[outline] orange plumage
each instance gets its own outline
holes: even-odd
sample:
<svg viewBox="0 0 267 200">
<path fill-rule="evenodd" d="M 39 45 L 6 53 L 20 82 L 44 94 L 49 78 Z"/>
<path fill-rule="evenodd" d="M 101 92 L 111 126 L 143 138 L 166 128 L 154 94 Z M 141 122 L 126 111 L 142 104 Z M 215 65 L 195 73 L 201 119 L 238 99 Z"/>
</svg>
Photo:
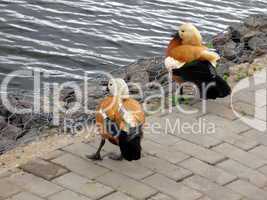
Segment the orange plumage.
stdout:
<svg viewBox="0 0 267 200">
<path fill-rule="evenodd" d="M 126 125 L 119 111 L 118 98 L 113 96 L 109 96 L 100 102 L 100 103 L 97 109 L 97 111 L 101 110 L 100 109 L 104 110 L 110 120 L 114 121 L 120 129 L 124 129 Z M 124 107 L 127 111 L 131 113 L 134 119 L 137 124 L 144 124 L 145 122 L 145 114 L 139 102 L 131 98 L 121 100 Z M 100 129 L 100 135 L 105 139 L 107 139 L 114 144 L 118 144 L 118 138 L 114 137 L 109 133 L 105 132 L 104 123 L 103 117 L 102 116 L 99 112 L 97 112 L 96 117 L 96 122 L 98 125 Z"/>
<path fill-rule="evenodd" d="M 178 61 L 188 63 L 197 60 L 202 60 L 205 59 L 201 56 L 203 56 L 203 51 L 207 50 L 207 47 L 203 46 L 182 45 L 177 44 L 170 44 L 171 48 L 168 48 L 167 55 L 167 57 L 171 57 Z"/>
<path fill-rule="evenodd" d="M 200 33 L 196 27 L 189 23 L 180 26 L 178 31 L 174 37 L 170 42 L 166 51 L 166 55 L 165 64 L 166 67 L 169 71 L 173 69 L 182 67 L 184 64 L 189 63 L 193 61 L 208 61 L 214 66 L 216 66 L 216 63 L 219 57 L 216 53 L 208 51 L 208 48 L 202 44 L 202 38 Z M 173 74 L 173 79 L 179 83 L 184 82 L 181 78 Z"/>
</svg>

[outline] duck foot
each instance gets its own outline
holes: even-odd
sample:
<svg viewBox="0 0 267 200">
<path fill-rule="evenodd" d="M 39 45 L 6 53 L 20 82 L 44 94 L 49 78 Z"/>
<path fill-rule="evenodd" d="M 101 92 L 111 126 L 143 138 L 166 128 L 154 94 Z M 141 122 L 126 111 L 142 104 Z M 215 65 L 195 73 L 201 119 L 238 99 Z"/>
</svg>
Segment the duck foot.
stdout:
<svg viewBox="0 0 267 200">
<path fill-rule="evenodd" d="M 96 153 L 97 154 L 90 155 L 86 155 L 86 158 L 92 160 L 102 160 L 102 159 L 101 155 Z"/>
</svg>

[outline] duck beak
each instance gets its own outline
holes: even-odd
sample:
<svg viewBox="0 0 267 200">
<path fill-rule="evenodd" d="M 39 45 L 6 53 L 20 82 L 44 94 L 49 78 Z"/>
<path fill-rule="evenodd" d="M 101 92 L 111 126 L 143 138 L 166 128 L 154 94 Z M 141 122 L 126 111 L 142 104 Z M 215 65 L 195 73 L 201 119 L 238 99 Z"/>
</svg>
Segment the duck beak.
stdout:
<svg viewBox="0 0 267 200">
<path fill-rule="evenodd" d="M 174 38 L 178 40 L 182 40 L 181 39 L 180 35 L 178 31 L 177 31 L 171 36 Z"/>
</svg>

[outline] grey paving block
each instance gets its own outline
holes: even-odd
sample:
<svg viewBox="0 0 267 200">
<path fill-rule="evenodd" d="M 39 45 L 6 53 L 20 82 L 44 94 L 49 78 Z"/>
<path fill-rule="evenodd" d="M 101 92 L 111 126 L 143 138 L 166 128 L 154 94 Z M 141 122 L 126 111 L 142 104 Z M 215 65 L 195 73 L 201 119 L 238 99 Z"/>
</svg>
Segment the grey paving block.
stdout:
<svg viewBox="0 0 267 200">
<path fill-rule="evenodd" d="M 126 175 L 135 179 L 141 179 L 150 175 L 154 173 L 153 172 L 147 168 L 141 166 L 135 161 L 129 162 L 124 160 L 122 161 L 116 161 L 109 159 L 104 159 L 103 161 L 99 162 L 98 161 L 98 165 L 103 166 L 107 168 L 122 174 Z"/>
<path fill-rule="evenodd" d="M 69 154 L 65 154 L 51 161 L 57 164 L 61 165 L 74 172 L 81 175 L 82 176 L 88 177 L 89 179 L 93 179 L 109 171 L 109 170 L 103 167 L 99 166 L 95 164 L 91 161 L 80 158 L 80 157 Z"/>
<path fill-rule="evenodd" d="M 53 195 L 48 198 L 50 200 L 90 200 L 89 198 L 85 196 L 74 192 L 69 190 L 66 190 L 62 191 Z M 26 198 L 25 200 L 27 200 Z"/>
<path fill-rule="evenodd" d="M 202 197 L 199 199 L 197 200 L 212 200 L 212 199 L 206 196 L 205 196 L 203 197 Z M 246 199 L 241 199 L 244 200 Z"/>
<path fill-rule="evenodd" d="M 205 148 L 191 143 L 183 140 L 179 142 L 172 147 L 174 149 L 176 149 L 194 157 L 200 160 L 207 162 L 211 164 L 214 164 L 225 159 L 225 155 L 224 157 L 223 154 L 219 153 L 216 152 Z"/>
<path fill-rule="evenodd" d="M 233 131 L 228 131 L 224 128 L 220 127 L 221 128 L 217 128 L 215 133 L 211 135 L 211 136 L 216 138 L 222 141 L 233 145 L 244 150 L 249 150 L 255 147 L 260 144 L 259 141 L 258 141 L 252 137 L 247 136 L 243 135 L 239 135 L 232 132 Z"/>
<path fill-rule="evenodd" d="M 40 159 L 36 159 L 31 161 L 21 166 L 20 168 L 27 172 L 39 177 L 43 178 L 47 180 L 51 180 L 68 172 L 66 169 L 56 164 L 46 161 Z"/>
<path fill-rule="evenodd" d="M 93 181 L 73 173 L 70 173 L 53 180 L 53 182 L 71 190 L 84 195 L 90 198 L 94 199 L 98 199 L 114 191 L 112 188 L 104 185 L 95 181 Z"/>
<path fill-rule="evenodd" d="M 4 178 L 0 180 L 0 199 L 4 199 L 9 197 L 21 191 L 22 189 L 19 187 L 13 184 L 12 182 L 8 181 L 8 179 Z"/>
<path fill-rule="evenodd" d="M 233 120 L 235 121 L 225 119 L 225 118 L 217 116 L 212 114 L 209 114 L 202 117 L 202 119 L 214 124 L 216 128 L 215 130 L 217 131 L 223 128 L 225 132 L 231 132 L 234 134 L 238 134 L 246 131 L 252 128 L 250 127 L 241 121 L 239 120 Z"/>
<path fill-rule="evenodd" d="M 51 160 L 56 158 L 64 154 L 65 152 L 60 150 L 56 150 L 48 153 L 43 154 L 41 157 L 41 159 L 46 160 Z"/>
<path fill-rule="evenodd" d="M 101 199 L 102 200 L 134 200 L 134 199 L 125 194 L 124 194 L 120 192 L 115 192 L 117 193 L 113 193 Z"/>
<path fill-rule="evenodd" d="M 137 162 L 141 165 L 154 171 L 155 172 L 157 172 L 177 181 L 189 176 L 192 175 L 192 172 L 186 169 L 175 165 L 158 158 L 150 156 L 145 156 L 139 161 Z"/>
<path fill-rule="evenodd" d="M 10 200 L 43 200 L 43 198 L 41 198 L 35 195 L 28 192 L 22 192 L 18 194 L 11 197 Z"/>
<path fill-rule="evenodd" d="M 265 166 L 258 168 L 258 171 L 266 176 L 267 176 L 267 165 L 263 165 Z M 267 187 L 267 182 L 266 185 Z"/>
<path fill-rule="evenodd" d="M 263 132 L 258 131 L 254 129 L 247 131 L 243 133 L 242 132 L 242 136 L 246 136 L 253 139 L 250 140 L 254 140 L 256 141 L 260 144 L 265 145 L 263 146 L 267 146 L 267 135 Z"/>
<path fill-rule="evenodd" d="M 148 200 L 175 200 L 169 196 L 166 195 L 162 193 L 159 193 L 149 198 Z"/>
<path fill-rule="evenodd" d="M 236 179 L 237 177 L 221 169 L 203 162 L 194 158 L 190 158 L 178 164 L 185 168 L 190 170 L 196 174 L 197 174 L 204 177 L 221 185 L 224 185 Z"/>
<path fill-rule="evenodd" d="M 216 138 L 212 137 L 212 134 L 207 134 L 204 132 L 196 134 L 194 133 L 186 134 L 182 134 L 182 133 L 177 136 L 192 143 L 198 145 L 208 148 L 210 148 L 217 145 L 221 143 L 221 140 L 220 140 Z"/>
<path fill-rule="evenodd" d="M 234 174 L 240 178 L 246 180 L 247 180 L 259 187 L 264 187 L 267 183 L 267 177 L 257 171 L 250 168 L 241 164 L 236 161 L 229 159 L 218 164 L 217 167 L 221 168 L 230 173 Z"/>
<path fill-rule="evenodd" d="M 71 153 L 81 157 L 86 158 L 86 155 L 90 155 L 96 152 L 96 148 L 93 147 L 88 144 L 83 143 L 79 142 L 75 143 L 64 148 L 63 149 L 63 150 Z"/>
<path fill-rule="evenodd" d="M 267 161 L 267 152 L 266 154 L 267 150 L 267 146 L 259 145 L 261 146 L 258 146 L 251 150 L 249 152 L 253 154 L 258 157 Z"/>
<path fill-rule="evenodd" d="M 161 192 L 169 195 L 176 199 L 183 200 L 195 200 L 201 197 L 203 195 L 202 194 L 193 189 L 190 188 L 180 183 L 178 183 L 164 176 L 157 174 L 154 175 L 149 177 L 143 180 L 143 182 L 155 188 Z"/>
<path fill-rule="evenodd" d="M 258 168 L 262 166 L 266 163 L 266 161 L 257 157 L 251 153 L 244 151 L 238 148 L 228 144 L 224 143 L 212 149 L 226 156 L 243 164 L 244 165 L 254 169 Z"/>
<path fill-rule="evenodd" d="M 41 197 L 46 197 L 63 190 L 63 188 L 53 183 L 47 181 L 43 179 L 28 173 L 24 172 L 20 173 L 18 173 L 13 175 L 8 178 L 9 181 L 28 191 Z"/>
<path fill-rule="evenodd" d="M 249 115 L 247 116 L 252 116 L 256 118 L 261 120 L 266 121 L 266 101 L 264 102 L 265 101 L 260 102 L 260 101 L 255 104 L 249 104 L 242 101 L 238 101 L 233 104 L 234 109 L 239 112 L 239 113 Z M 266 96 L 264 97 L 259 97 L 261 98 L 265 98 L 266 100 Z"/>
<path fill-rule="evenodd" d="M 176 149 L 167 147 L 156 143 L 149 140 L 144 140 L 142 144 L 143 144 L 143 151 L 150 155 L 152 155 L 164 160 L 168 161 L 174 164 L 175 164 L 186 159 L 190 157 L 190 156 Z"/>
<path fill-rule="evenodd" d="M 220 101 L 218 101 L 208 100 L 204 106 L 203 107 L 203 103 L 201 102 L 194 105 L 192 106 L 201 110 L 201 112 L 207 113 L 211 113 L 213 114 L 229 120 L 235 120 L 237 118 L 234 114 L 232 110 L 229 105 L 225 106 L 227 105 L 220 103 Z M 205 109 L 206 107 L 206 111 Z"/>
<path fill-rule="evenodd" d="M 226 186 L 229 188 L 234 191 L 239 193 L 250 199 L 257 200 L 266 200 L 267 198 L 267 192 L 253 185 L 248 182 L 242 180 L 238 180 Z"/>
<path fill-rule="evenodd" d="M 112 187 L 119 191 L 127 194 L 132 197 L 139 199 L 146 199 L 151 196 L 157 193 L 157 191 L 151 187 L 141 182 L 135 180 L 126 176 L 114 172 L 110 172 L 96 179 L 98 181 L 104 184 Z"/>
<path fill-rule="evenodd" d="M 147 139 L 151 140 L 156 143 L 167 146 L 172 145 L 182 139 L 179 139 L 178 137 L 171 135 L 163 129 L 162 130 L 158 132 L 154 131 L 154 132 L 150 130 L 144 132 L 144 138 Z"/>
<path fill-rule="evenodd" d="M 239 194 L 227 188 L 221 186 L 207 179 L 201 177 L 197 175 L 194 176 L 184 180 L 183 183 L 188 186 L 196 190 L 200 191 L 208 197 L 213 200 L 240 200 L 242 196 Z"/>
</svg>

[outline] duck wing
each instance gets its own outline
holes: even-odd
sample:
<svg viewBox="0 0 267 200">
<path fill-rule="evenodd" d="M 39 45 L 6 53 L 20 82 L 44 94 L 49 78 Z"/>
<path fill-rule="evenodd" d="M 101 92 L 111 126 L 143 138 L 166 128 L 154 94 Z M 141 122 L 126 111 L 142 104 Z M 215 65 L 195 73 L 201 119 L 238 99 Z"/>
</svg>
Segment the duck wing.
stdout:
<svg viewBox="0 0 267 200">
<path fill-rule="evenodd" d="M 231 91 L 231 89 L 227 82 L 220 77 L 213 66 L 209 61 L 193 61 L 193 62 L 186 64 L 182 67 L 178 69 L 172 69 L 173 75 L 181 77 L 184 81 L 194 83 L 199 89 L 202 98 L 213 99 L 226 97 L 226 96 L 230 95 Z"/>
</svg>

